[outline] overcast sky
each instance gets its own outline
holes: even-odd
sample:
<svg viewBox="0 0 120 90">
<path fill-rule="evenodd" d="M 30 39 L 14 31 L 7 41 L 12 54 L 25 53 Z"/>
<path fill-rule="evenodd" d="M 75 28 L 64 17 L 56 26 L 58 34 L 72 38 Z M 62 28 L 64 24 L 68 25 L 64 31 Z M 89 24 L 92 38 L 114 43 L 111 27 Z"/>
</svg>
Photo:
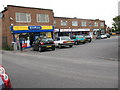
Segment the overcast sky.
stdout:
<svg viewBox="0 0 120 90">
<path fill-rule="evenodd" d="M 60 17 L 76 17 L 86 19 L 96 19 L 105 20 L 107 25 L 111 27 L 112 25 L 112 18 L 118 15 L 118 1 L 120 1 L 120 0 L 0 0 L 0 11 L 4 10 L 3 9 L 3 4 L 4 6 L 11 5 L 23 6 L 30 7 L 42 8 L 49 9 L 53 9 L 54 13 L 55 16 Z"/>
</svg>

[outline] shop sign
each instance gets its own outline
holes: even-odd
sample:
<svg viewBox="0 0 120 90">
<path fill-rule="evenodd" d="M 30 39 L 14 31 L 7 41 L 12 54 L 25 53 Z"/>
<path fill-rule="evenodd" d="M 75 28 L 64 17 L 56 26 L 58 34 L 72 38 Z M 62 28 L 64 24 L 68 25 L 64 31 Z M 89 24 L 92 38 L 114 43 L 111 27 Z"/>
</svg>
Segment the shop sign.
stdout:
<svg viewBox="0 0 120 90">
<path fill-rule="evenodd" d="M 41 26 L 29 26 L 28 29 L 31 30 L 40 30 L 41 28 Z"/>
<path fill-rule="evenodd" d="M 101 29 L 93 29 L 93 31 L 99 31 Z"/>
<path fill-rule="evenodd" d="M 16 30 L 14 31 L 19 30 L 28 30 L 28 26 L 13 26 L 13 30 Z"/>
<path fill-rule="evenodd" d="M 72 29 L 72 31 L 90 31 L 90 29 Z"/>
<path fill-rule="evenodd" d="M 60 29 L 60 32 L 71 32 L 72 29 Z"/>
<path fill-rule="evenodd" d="M 53 29 L 53 26 L 40 26 L 42 27 L 41 30 L 49 30 Z"/>
<path fill-rule="evenodd" d="M 12 28 L 11 29 L 15 31 L 22 30 L 52 30 L 53 28 L 53 26 L 11 26 Z"/>
<path fill-rule="evenodd" d="M 59 32 L 59 29 L 54 29 L 54 32 Z"/>
</svg>

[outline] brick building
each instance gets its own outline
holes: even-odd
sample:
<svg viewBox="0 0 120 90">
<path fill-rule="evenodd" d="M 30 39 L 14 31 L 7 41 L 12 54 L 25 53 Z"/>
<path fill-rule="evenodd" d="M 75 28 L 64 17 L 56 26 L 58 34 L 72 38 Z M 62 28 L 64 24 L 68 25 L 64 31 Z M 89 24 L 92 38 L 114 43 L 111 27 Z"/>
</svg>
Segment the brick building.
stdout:
<svg viewBox="0 0 120 90">
<path fill-rule="evenodd" d="M 94 19 L 96 20 L 90 19 L 82 19 L 78 18 L 74 17 L 76 18 L 61 17 L 54 17 L 54 23 L 56 34 L 58 33 L 60 35 L 71 35 L 71 33 L 74 34 L 89 34 L 93 37 L 95 37 L 100 34 L 105 33 L 106 27 L 105 22 L 104 20 Z M 56 36 L 58 36 L 57 34 Z"/>
<path fill-rule="evenodd" d="M 54 17 L 54 13 L 53 10 L 49 9 L 37 8 L 30 7 L 26 7 L 9 5 L 2 11 L 3 16 L 0 22 L 2 22 L 1 26 L 0 27 L 2 28 L 1 30 L 2 34 L 0 40 L 3 46 L 12 46 L 12 42 L 18 42 L 20 37 L 24 38 L 23 45 L 23 47 L 29 47 L 33 41 L 37 38 L 41 36 L 49 37 L 53 38 L 58 36 L 61 35 L 70 35 L 68 36 L 75 34 L 88 34 L 92 36 L 90 37 L 96 37 L 98 34 L 105 33 L 106 28 L 105 21 L 103 20 L 95 19 L 97 20 L 89 19 L 82 19 L 78 18 L 58 17 Z"/>
<path fill-rule="evenodd" d="M 4 46 L 11 46 L 11 44 L 14 40 L 15 43 L 17 39 L 18 40 L 20 35 L 24 37 L 26 40 L 24 44 L 27 42 L 27 41 L 30 42 L 33 38 L 37 38 L 37 36 L 42 35 L 52 37 L 53 33 L 54 30 L 52 24 L 53 26 L 53 19 L 54 15 L 53 10 L 49 9 L 35 8 L 30 7 L 26 7 L 18 6 L 9 5 L 4 9 L 6 10 L 2 11 L 3 15 L 2 22 L 3 22 L 2 27 L 2 42 Z M 29 41 L 27 40 L 28 39 L 29 39 Z"/>
</svg>

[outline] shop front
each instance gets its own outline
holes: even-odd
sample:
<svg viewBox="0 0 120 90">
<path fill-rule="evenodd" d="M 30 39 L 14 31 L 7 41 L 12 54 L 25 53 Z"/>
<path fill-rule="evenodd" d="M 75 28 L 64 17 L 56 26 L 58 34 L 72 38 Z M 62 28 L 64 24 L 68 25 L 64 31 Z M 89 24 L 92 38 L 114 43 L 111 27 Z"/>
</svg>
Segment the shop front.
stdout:
<svg viewBox="0 0 120 90">
<path fill-rule="evenodd" d="M 64 36 L 69 36 L 76 35 L 80 35 L 84 34 L 89 35 L 90 33 L 90 29 L 56 29 L 54 30 L 55 32 L 55 37 Z"/>
<path fill-rule="evenodd" d="M 93 29 L 93 37 L 95 38 L 100 35 L 103 34 L 107 33 L 106 32 L 105 30 L 101 28 L 96 28 L 98 29 Z"/>
<path fill-rule="evenodd" d="M 21 41 L 22 45 L 22 48 L 28 48 L 32 46 L 33 41 L 37 39 L 38 38 L 53 38 L 53 34 L 54 28 L 53 26 L 12 26 L 11 25 L 10 30 L 13 36 L 13 43 L 17 44 L 16 45 L 16 49 L 18 50 L 19 48 L 19 44 Z"/>
</svg>

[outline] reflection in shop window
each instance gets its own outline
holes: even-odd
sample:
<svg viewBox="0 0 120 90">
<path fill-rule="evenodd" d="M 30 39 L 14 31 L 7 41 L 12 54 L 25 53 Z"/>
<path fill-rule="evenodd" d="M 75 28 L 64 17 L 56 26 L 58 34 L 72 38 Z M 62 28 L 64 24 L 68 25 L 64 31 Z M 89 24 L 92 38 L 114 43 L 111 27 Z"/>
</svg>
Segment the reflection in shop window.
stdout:
<svg viewBox="0 0 120 90">
<path fill-rule="evenodd" d="M 16 22 L 31 22 L 31 17 L 29 13 L 16 13 Z"/>
</svg>

